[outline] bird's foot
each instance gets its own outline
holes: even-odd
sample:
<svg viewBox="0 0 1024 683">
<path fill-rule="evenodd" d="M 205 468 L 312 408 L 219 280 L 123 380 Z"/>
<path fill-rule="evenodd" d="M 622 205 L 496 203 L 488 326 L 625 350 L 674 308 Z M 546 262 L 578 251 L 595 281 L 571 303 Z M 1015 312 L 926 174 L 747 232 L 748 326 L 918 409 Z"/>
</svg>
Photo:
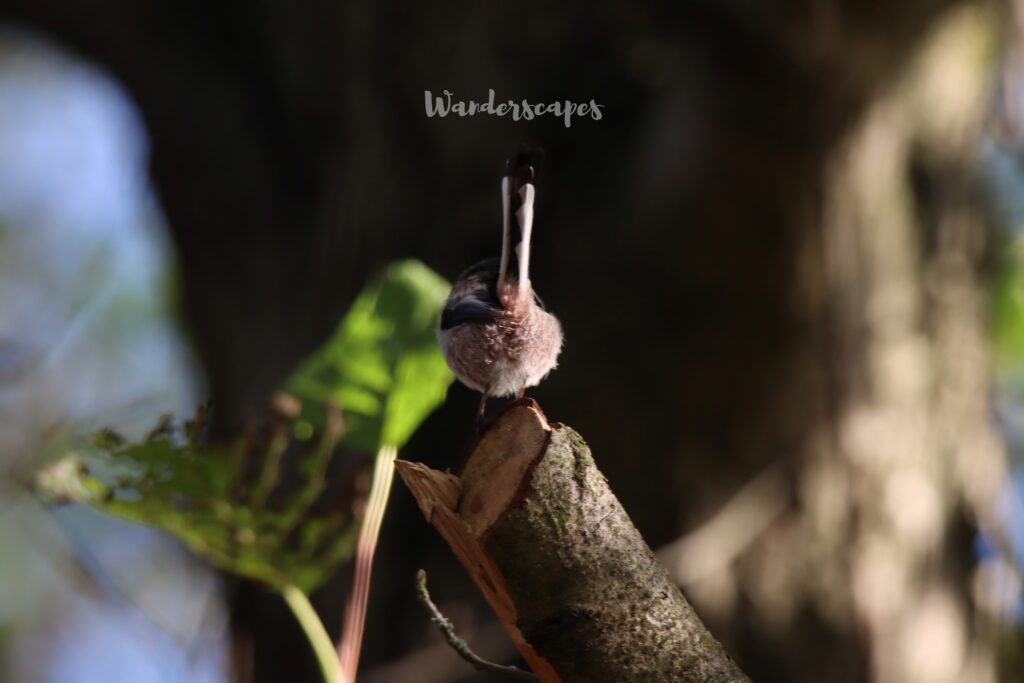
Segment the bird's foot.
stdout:
<svg viewBox="0 0 1024 683">
<path fill-rule="evenodd" d="M 476 434 L 478 437 L 483 435 L 487 431 L 496 423 L 496 417 L 490 417 L 483 415 L 477 416 L 476 425 Z"/>
</svg>

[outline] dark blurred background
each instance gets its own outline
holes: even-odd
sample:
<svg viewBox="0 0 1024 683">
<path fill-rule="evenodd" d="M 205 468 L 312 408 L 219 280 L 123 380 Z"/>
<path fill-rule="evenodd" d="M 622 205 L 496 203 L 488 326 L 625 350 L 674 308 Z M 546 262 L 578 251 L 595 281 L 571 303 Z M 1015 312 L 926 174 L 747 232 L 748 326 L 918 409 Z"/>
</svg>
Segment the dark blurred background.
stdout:
<svg viewBox="0 0 1024 683">
<path fill-rule="evenodd" d="M 499 248 L 498 183 L 505 159 L 521 142 L 542 146 L 532 280 L 567 333 L 561 367 L 533 393 L 550 417 L 577 428 L 647 541 L 658 551 L 714 634 L 755 681 L 986 682 L 1024 677 L 1021 595 L 1024 519 L 1020 480 L 1024 426 L 1024 65 L 1020 3 L 946 0 L 580 3 L 180 2 L 0 0 L 0 471 L 0 681 L 317 681 L 315 662 L 292 617 L 274 595 L 216 574 L 161 537 L 75 508 L 45 513 L 15 483 L 58 436 L 107 424 L 142 431 L 168 410 L 182 416 L 212 395 L 218 433 L 227 437 L 258 416 L 272 390 L 328 335 L 366 279 L 395 257 L 415 256 L 448 278 Z M 397 484 L 377 557 L 360 682 L 485 682 L 442 643 L 412 595 L 413 572 L 427 568 L 435 598 L 481 655 L 512 661 L 513 651 L 443 543 Z M 401 454 L 439 468 L 456 467 L 469 449 L 476 395 L 458 385 Z M 424 90 L 467 100 L 598 101 L 603 119 L 426 117 Z M 316 595 L 316 604 L 336 627 L 350 576 L 344 572 Z"/>
</svg>

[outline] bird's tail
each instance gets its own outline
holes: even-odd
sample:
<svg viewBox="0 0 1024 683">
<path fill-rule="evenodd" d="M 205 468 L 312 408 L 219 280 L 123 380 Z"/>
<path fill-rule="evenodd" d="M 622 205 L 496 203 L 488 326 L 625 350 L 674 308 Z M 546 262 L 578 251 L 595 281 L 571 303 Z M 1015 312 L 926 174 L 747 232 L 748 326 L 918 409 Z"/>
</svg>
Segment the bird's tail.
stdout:
<svg viewBox="0 0 1024 683">
<path fill-rule="evenodd" d="M 514 224 L 518 232 L 518 243 L 515 249 L 518 265 L 518 278 L 519 298 L 530 297 L 529 264 L 535 193 L 534 182 L 537 171 L 543 158 L 543 150 L 539 148 L 531 148 L 524 145 L 507 163 L 505 176 L 502 181 L 503 211 L 503 232 L 502 255 L 499 273 L 499 291 L 502 290 L 508 270 L 511 257 L 512 228 Z"/>
</svg>

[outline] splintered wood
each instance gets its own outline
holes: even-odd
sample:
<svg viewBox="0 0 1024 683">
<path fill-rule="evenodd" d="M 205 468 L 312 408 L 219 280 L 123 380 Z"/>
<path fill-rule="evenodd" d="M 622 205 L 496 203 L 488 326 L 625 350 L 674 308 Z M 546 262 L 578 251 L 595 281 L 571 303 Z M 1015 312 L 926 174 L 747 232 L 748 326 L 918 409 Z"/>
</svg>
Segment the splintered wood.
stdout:
<svg viewBox="0 0 1024 683">
<path fill-rule="evenodd" d="M 563 683 L 561 679 L 547 661 L 541 657 L 525 639 L 516 624 L 516 609 L 500 572 L 481 544 L 481 537 L 513 499 L 529 469 L 529 465 L 542 454 L 550 428 L 540 410 L 533 404 L 515 408 L 503 414 L 502 420 L 484 435 L 468 462 L 462 479 L 448 473 L 434 470 L 420 463 L 399 460 L 396 464 L 397 471 L 415 498 L 426 520 L 436 528 L 471 577 L 527 663 L 543 683 Z M 519 433 L 527 437 L 520 440 Z"/>
</svg>

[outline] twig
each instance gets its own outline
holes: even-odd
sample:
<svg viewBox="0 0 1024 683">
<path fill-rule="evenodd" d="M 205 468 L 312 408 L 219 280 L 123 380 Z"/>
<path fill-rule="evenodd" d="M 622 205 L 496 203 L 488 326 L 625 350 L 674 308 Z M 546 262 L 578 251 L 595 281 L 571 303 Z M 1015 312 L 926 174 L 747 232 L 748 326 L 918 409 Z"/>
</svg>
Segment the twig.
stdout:
<svg viewBox="0 0 1024 683">
<path fill-rule="evenodd" d="M 514 666 L 506 666 L 490 662 L 481 658 L 472 651 L 467 643 L 456 635 L 452 622 L 445 617 L 431 599 L 426 585 L 427 577 L 425 570 L 421 569 L 417 572 L 416 579 L 417 596 L 430 613 L 432 622 L 437 625 L 451 648 L 463 659 L 469 663 L 477 670 L 495 672 L 523 681 L 539 681 L 538 677 L 534 674 Z"/>
</svg>

